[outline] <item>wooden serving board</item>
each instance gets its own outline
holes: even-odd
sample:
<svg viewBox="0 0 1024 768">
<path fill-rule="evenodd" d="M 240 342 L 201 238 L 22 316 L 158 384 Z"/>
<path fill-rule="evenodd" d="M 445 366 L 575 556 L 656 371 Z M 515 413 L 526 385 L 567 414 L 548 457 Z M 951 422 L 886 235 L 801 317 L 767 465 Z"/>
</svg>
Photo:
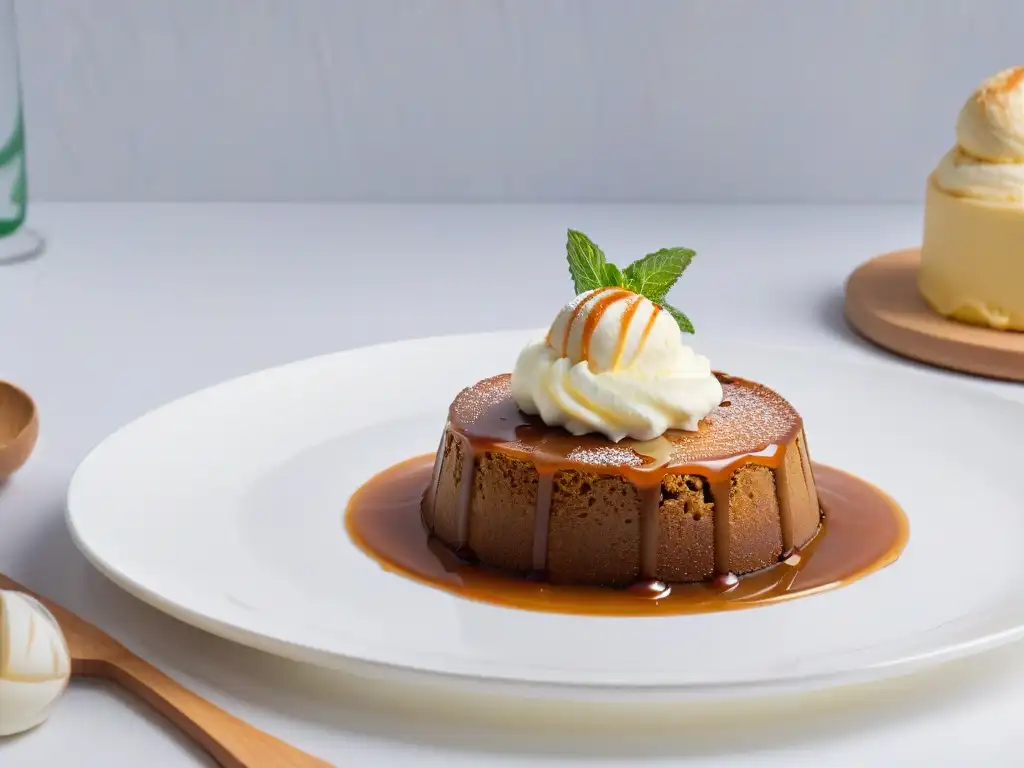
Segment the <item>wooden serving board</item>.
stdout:
<svg viewBox="0 0 1024 768">
<path fill-rule="evenodd" d="M 844 308 L 846 319 L 853 329 L 873 343 L 899 355 L 942 368 L 1010 381 L 1024 381 L 1024 332 L 1002 331 L 967 324 L 945 318 L 932 310 L 919 294 L 916 279 L 921 249 L 914 248 L 881 255 L 863 264 L 852 273 L 846 282 Z"/>
</svg>

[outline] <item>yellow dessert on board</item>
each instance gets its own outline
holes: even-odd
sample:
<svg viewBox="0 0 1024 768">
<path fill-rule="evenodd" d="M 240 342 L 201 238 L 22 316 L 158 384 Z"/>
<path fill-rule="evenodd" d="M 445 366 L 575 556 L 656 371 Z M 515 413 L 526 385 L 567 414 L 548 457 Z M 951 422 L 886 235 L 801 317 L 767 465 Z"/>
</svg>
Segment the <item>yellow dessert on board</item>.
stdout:
<svg viewBox="0 0 1024 768">
<path fill-rule="evenodd" d="M 1004 70 L 982 83 L 962 107 L 956 123 L 957 145 L 944 156 L 927 181 L 924 229 L 918 285 L 923 298 L 936 312 L 962 322 L 1003 330 L 1024 330 L 1024 66 Z"/>
</svg>

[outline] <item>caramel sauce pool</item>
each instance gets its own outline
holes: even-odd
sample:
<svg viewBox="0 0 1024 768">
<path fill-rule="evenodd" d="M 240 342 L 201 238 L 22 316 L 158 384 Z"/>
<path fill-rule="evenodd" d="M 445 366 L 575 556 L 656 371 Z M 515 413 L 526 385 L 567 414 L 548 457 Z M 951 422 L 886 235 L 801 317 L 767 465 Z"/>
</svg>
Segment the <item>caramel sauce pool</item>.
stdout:
<svg viewBox="0 0 1024 768">
<path fill-rule="evenodd" d="M 837 588 L 862 578 L 894 562 L 904 550 L 910 529 L 903 511 L 887 494 L 865 481 L 840 470 L 820 464 L 813 464 L 818 495 L 824 514 L 820 530 L 809 543 L 776 566 L 738 578 L 730 575 L 709 583 L 665 585 L 660 582 L 640 582 L 627 589 L 552 584 L 503 573 L 463 561 L 424 528 L 419 505 L 432 478 L 434 454 L 428 454 L 405 461 L 374 476 L 353 495 L 346 510 L 345 526 L 353 541 L 383 568 L 462 597 L 503 606 L 535 611 L 616 616 L 657 616 L 730 610 L 768 604 Z"/>
</svg>

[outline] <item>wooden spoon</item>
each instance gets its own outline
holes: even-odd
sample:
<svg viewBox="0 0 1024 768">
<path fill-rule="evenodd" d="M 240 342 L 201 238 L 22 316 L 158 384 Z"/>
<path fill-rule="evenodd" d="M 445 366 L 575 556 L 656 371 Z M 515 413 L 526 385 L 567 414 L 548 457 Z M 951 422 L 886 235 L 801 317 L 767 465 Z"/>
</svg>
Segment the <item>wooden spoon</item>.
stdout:
<svg viewBox="0 0 1024 768">
<path fill-rule="evenodd" d="M 0 482 L 4 481 L 24 465 L 35 447 L 39 432 L 39 423 L 36 405 L 28 394 L 11 383 L 0 381 Z"/>
<path fill-rule="evenodd" d="M 100 630 L 69 611 L 0 574 L 0 589 L 22 592 L 37 598 L 56 618 L 67 640 L 71 655 L 73 676 L 104 678 L 116 682 L 148 703 L 206 750 L 224 768 L 334 768 L 331 764 L 305 753 L 238 719 L 186 689 Z"/>
</svg>

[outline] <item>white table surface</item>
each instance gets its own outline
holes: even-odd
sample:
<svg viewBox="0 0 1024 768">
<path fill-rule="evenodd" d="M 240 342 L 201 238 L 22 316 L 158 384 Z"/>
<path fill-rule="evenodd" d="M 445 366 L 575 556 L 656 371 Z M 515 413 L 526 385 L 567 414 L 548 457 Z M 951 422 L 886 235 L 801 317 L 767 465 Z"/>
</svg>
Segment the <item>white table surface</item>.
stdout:
<svg viewBox="0 0 1024 768">
<path fill-rule="evenodd" d="M 571 765 L 598 759 L 601 765 L 791 766 L 813 759 L 818 765 L 1004 765 L 1024 763 L 1019 724 L 1024 707 L 1024 647 L 1010 647 L 914 677 L 880 684 L 763 702 L 694 707 L 543 707 L 521 702 L 446 696 L 442 706 L 430 691 L 372 685 L 250 651 L 174 621 L 121 592 L 93 570 L 76 551 L 63 524 L 63 496 L 71 472 L 89 448 L 123 423 L 171 399 L 235 375 L 329 351 L 404 337 L 546 325 L 571 290 L 564 263 L 564 231 L 568 225 L 589 232 L 614 261 L 626 262 L 654 248 L 678 243 L 697 248 L 698 258 L 672 295 L 702 329 L 782 338 L 889 365 L 910 365 L 865 345 L 844 328 L 840 286 L 851 269 L 870 256 L 919 241 L 919 207 L 820 207 L 507 206 L 394 207 L 253 205 L 36 205 L 30 222 L 49 237 L 49 251 L 36 262 L 0 268 L 0 376 L 18 382 L 37 398 L 43 429 L 36 456 L 0 493 L 0 570 L 91 620 L 198 692 L 248 721 L 340 765 Z M 214 764 L 164 723 L 111 686 L 76 681 L 50 721 L 39 730 L 0 743 L 0 766 L 160 768 Z M 1024 387 L 937 372 L 933 374 L 1024 401 Z"/>
</svg>

